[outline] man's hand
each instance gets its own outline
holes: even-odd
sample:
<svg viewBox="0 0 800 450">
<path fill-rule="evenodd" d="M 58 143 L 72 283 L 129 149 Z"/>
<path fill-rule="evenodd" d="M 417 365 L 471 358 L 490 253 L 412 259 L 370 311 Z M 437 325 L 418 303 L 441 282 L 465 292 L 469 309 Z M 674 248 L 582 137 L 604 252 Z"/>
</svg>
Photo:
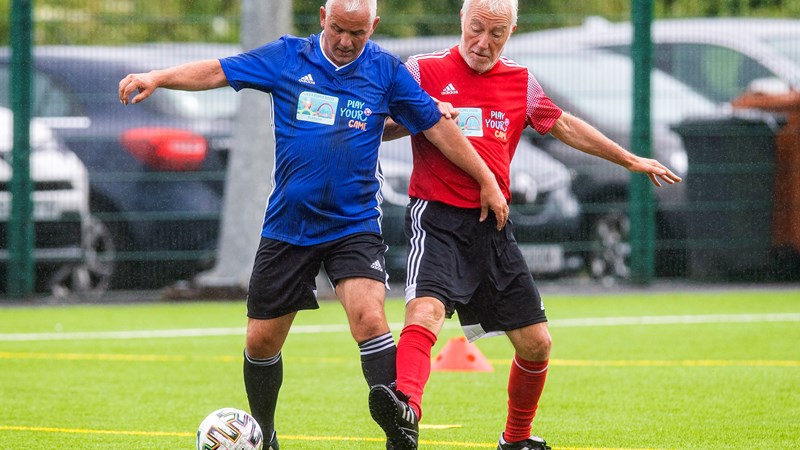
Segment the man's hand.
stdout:
<svg viewBox="0 0 800 450">
<path fill-rule="evenodd" d="M 154 92 L 158 86 L 151 75 L 147 73 L 140 73 L 138 74 L 129 74 L 119 82 L 119 97 L 120 101 L 123 105 L 127 105 L 132 94 L 136 91 L 139 93 L 129 102 L 133 105 L 144 100 Z"/>
<path fill-rule="evenodd" d="M 459 116 L 459 111 L 450 103 L 441 101 L 434 97 L 431 97 L 435 102 L 443 117 L 447 119 L 455 119 Z"/>
<path fill-rule="evenodd" d="M 669 184 L 674 184 L 682 181 L 683 180 L 658 161 L 654 159 L 644 158 L 637 156 L 628 168 L 630 171 L 634 172 L 647 174 L 650 179 L 655 186 L 660 187 L 662 186 L 659 180 L 660 179 Z"/>
<path fill-rule="evenodd" d="M 509 211 L 509 205 L 496 182 L 485 186 L 481 185 L 481 213 L 479 221 L 484 222 L 488 216 L 488 210 L 490 209 L 494 212 L 497 222 L 496 228 L 498 231 L 503 229 L 508 221 Z"/>
</svg>

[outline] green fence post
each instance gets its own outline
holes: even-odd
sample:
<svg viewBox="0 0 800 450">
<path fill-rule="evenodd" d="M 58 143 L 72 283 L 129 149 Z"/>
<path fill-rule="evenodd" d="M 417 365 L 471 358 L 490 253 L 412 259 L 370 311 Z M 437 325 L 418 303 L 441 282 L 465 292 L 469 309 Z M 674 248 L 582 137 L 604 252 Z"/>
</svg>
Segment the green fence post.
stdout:
<svg viewBox="0 0 800 450">
<path fill-rule="evenodd" d="M 632 138 L 631 143 L 633 152 L 643 157 L 652 157 L 651 130 L 651 90 L 650 81 L 652 62 L 651 26 L 653 13 L 652 0 L 633 0 L 632 7 L 633 41 L 632 50 L 634 73 Z M 630 242 L 631 246 L 631 280 L 638 284 L 651 284 L 654 276 L 655 230 L 655 202 L 652 186 L 647 176 L 632 173 L 630 184 L 629 212 L 631 220 Z"/>
<path fill-rule="evenodd" d="M 10 94 L 13 117 L 13 134 L 11 194 L 12 200 L 8 232 L 9 263 L 8 268 L 8 294 L 12 297 L 23 297 L 33 293 L 34 279 L 33 250 L 34 233 L 33 222 L 32 182 L 30 172 L 30 127 L 32 84 L 32 0 L 14 0 L 12 4 L 11 17 L 11 47 L 12 53 Z"/>
</svg>

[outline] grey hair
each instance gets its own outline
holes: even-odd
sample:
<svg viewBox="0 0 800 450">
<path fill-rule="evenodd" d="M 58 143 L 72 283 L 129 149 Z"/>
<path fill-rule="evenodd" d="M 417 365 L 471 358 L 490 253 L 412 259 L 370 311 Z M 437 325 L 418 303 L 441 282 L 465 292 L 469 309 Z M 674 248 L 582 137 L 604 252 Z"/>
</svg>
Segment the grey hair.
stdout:
<svg viewBox="0 0 800 450">
<path fill-rule="evenodd" d="M 518 8 L 518 0 L 464 0 L 461 11 L 465 14 L 474 3 L 484 8 L 493 13 L 503 14 L 504 13 L 510 13 L 511 19 L 511 25 L 514 26 L 517 24 Z"/>
<path fill-rule="evenodd" d="M 352 12 L 361 10 L 365 5 L 369 10 L 371 23 L 377 16 L 377 0 L 326 0 L 325 6 L 325 10 L 329 11 L 334 3 L 338 4 L 341 3 L 344 8 L 345 12 Z"/>
</svg>

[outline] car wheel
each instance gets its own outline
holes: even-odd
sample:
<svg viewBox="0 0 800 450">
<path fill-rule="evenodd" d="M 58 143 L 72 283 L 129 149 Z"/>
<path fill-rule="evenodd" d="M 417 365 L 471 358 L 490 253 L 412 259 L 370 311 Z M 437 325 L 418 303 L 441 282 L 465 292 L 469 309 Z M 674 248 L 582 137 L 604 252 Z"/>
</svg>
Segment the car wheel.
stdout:
<svg viewBox="0 0 800 450">
<path fill-rule="evenodd" d="M 50 283 L 50 289 L 54 296 L 59 297 L 76 296 L 80 298 L 98 299 L 109 287 L 114 271 L 116 250 L 111 233 L 106 225 L 95 217 L 90 217 L 84 227 L 83 246 L 83 258 L 82 262 L 65 265 L 58 269 L 52 277 Z"/>
<path fill-rule="evenodd" d="M 596 217 L 590 228 L 591 249 L 588 256 L 587 266 L 592 277 L 600 281 L 605 285 L 614 284 L 617 280 L 629 278 L 630 272 L 630 257 L 631 249 L 629 240 L 630 236 L 630 221 L 628 215 L 621 211 L 610 211 Z"/>
</svg>

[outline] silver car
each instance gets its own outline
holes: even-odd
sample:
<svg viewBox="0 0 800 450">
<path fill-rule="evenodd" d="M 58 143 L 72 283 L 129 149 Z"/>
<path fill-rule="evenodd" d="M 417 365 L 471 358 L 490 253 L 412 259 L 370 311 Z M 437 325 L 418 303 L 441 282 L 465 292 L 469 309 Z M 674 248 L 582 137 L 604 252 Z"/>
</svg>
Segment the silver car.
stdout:
<svg viewBox="0 0 800 450">
<path fill-rule="evenodd" d="M 719 102 L 728 102 L 745 92 L 752 83 L 771 78 L 779 80 L 785 85 L 800 89 L 800 19 L 736 18 L 695 18 L 683 19 L 655 20 L 652 25 L 653 61 L 654 67 L 678 79 L 706 97 Z M 554 48 L 564 51 L 587 49 L 602 49 L 626 55 L 630 53 L 633 31 L 630 22 L 612 23 L 600 18 L 588 18 L 582 26 L 547 30 L 515 35 L 506 50 L 511 53 L 536 51 L 541 49 Z"/>
<path fill-rule="evenodd" d="M 32 198 L 35 239 L 33 258 L 35 262 L 37 291 L 50 290 L 56 295 L 99 296 L 107 287 L 112 270 L 114 249 L 110 242 L 108 232 L 102 223 L 91 216 L 89 208 L 89 176 L 86 168 L 74 153 L 65 147 L 54 135 L 50 128 L 35 118 L 30 126 L 30 169 L 33 186 Z M 11 153 L 13 142 L 13 114 L 6 108 L 0 108 L 0 194 L 0 226 L 7 237 L 12 198 L 9 185 L 12 177 Z M 5 238 L 0 249 L 0 264 L 7 268 L 9 257 Z M 7 276 L 4 272 L 0 286 L 5 286 Z"/>
</svg>

